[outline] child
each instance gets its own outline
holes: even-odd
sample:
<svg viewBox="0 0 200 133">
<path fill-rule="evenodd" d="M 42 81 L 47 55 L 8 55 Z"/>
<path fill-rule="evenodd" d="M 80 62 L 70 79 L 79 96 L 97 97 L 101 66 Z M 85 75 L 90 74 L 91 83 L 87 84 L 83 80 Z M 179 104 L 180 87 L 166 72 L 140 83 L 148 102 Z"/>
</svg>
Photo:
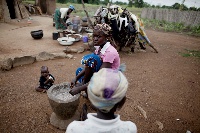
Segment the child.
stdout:
<svg viewBox="0 0 200 133">
<path fill-rule="evenodd" d="M 88 97 L 92 105 L 97 109 L 97 113 L 88 113 L 87 116 L 89 118 L 84 121 L 74 121 L 68 125 L 66 132 L 67 133 L 81 133 L 79 132 L 96 133 L 135 133 L 137 132 L 137 128 L 135 124 L 133 122 L 129 121 L 123 121 L 120 119 L 120 115 L 116 114 L 115 115 L 116 110 L 121 108 L 124 104 L 126 100 L 126 94 L 128 86 L 128 82 L 126 78 L 122 73 L 122 72 L 108 68 L 103 68 L 98 71 L 98 72 L 93 74 L 93 76 L 90 81 L 88 87 Z"/>
<path fill-rule="evenodd" d="M 46 92 L 46 90 L 48 90 L 53 84 L 55 80 L 56 79 L 52 76 L 54 75 L 49 74 L 49 71 L 47 66 L 42 66 L 41 69 L 41 74 L 39 82 L 40 82 L 40 86 L 36 88 L 36 91 L 41 92 Z"/>
</svg>

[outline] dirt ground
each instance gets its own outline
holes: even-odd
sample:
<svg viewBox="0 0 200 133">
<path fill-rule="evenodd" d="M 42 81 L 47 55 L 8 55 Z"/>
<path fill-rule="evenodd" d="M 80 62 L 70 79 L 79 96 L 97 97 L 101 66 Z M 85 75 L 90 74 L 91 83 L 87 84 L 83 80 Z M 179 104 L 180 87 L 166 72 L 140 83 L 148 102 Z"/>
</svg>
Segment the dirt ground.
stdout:
<svg viewBox="0 0 200 133">
<path fill-rule="evenodd" d="M 125 63 L 127 67 L 125 74 L 129 82 L 129 87 L 127 95 L 128 98 L 123 108 L 118 112 L 123 120 L 129 120 L 136 123 L 139 133 L 155 132 L 174 133 L 185 133 L 188 131 L 195 133 L 200 133 L 200 59 L 193 57 L 182 57 L 179 52 L 185 52 L 185 49 L 192 50 L 200 50 L 200 38 L 174 33 L 166 33 L 153 30 L 146 30 L 147 35 L 155 47 L 158 49 L 159 53 L 154 53 L 152 49 L 147 46 L 146 52 L 137 52 L 130 54 L 124 51 L 120 52 L 121 63 Z M 83 55 L 89 53 L 89 51 L 79 54 L 73 54 L 75 59 L 59 59 L 33 63 L 33 64 L 14 68 L 9 71 L 0 71 L 0 133 L 10 133 L 14 132 L 21 133 L 64 133 L 65 131 L 57 129 L 51 125 L 49 121 L 52 110 L 49 103 L 48 98 L 46 93 L 40 93 L 33 90 L 38 84 L 40 73 L 40 67 L 44 65 L 48 66 L 51 74 L 55 76 L 57 84 L 71 80 L 75 75 L 76 68 L 80 66 L 80 60 Z M 35 55 L 42 51 L 53 52 L 57 52 L 61 51 L 66 47 L 60 45 L 57 41 L 52 39 L 52 32 L 56 31 L 52 24 L 52 18 L 45 16 L 41 17 L 37 16 L 32 16 L 31 24 L 27 24 L 27 20 L 13 22 L 8 24 L 0 23 L 0 58 L 5 58 L 26 55 Z M 30 36 L 30 31 L 42 29 L 44 33 L 44 37 L 39 40 L 35 40 Z M 81 40 L 79 43 L 74 43 L 71 47 L 79 47 L 83 45 Z"/>
</svg>

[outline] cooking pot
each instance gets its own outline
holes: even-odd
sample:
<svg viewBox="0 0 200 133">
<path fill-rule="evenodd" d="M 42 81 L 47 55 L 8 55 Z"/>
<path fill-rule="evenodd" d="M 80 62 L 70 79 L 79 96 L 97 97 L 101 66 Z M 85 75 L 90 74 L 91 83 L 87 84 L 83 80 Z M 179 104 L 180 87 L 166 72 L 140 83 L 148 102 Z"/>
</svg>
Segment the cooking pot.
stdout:
<svg viewBox="0 0 200 133">
<path fill-rule="evenodd" d="M 31 36 L 35 39 L 41 39 L 43 36 L 43 30 L 37 30 L 35 31 L 31 31 Z"/>
</svg>

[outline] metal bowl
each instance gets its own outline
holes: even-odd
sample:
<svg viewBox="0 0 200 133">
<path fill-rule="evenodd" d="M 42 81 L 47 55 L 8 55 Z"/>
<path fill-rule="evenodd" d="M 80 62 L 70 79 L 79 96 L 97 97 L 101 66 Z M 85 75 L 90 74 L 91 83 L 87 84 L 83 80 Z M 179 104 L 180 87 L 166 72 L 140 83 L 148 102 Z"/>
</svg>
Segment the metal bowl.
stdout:
<svg viewBox="0 0 200 133">
<path fill-rule="evenodd" d="M 77 34 L 68 34 L 68 36 L 74 38 L 75 39 L 74 42 L 77 42 L 81 40 L 82 36 L 83 35 Z"/>
<path fill-rule="evenodd" d="M 60 37 L 62 38 L 58 38 L 57 40 L 59 43 L 60 44 L 64 46 L 67 46 L 72 45 L 75 40 L 74 38 L 70 37 Z"/>
</svg>

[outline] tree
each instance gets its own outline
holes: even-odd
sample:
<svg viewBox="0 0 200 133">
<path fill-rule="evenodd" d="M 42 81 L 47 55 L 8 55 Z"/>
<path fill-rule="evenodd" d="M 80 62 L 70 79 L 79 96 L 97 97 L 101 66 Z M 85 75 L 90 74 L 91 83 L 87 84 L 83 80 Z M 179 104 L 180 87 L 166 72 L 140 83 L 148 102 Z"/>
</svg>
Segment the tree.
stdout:
<svg viewBox="0 0 200 133">
<path fill-rule="evenodd" d="M 135 0 L 135 4 L 134 2 L 135 7 L 142 8 L 144 7 L 144 1 L 142 0 Z"/>
<path fill-rule="evenodd" d="M 182 6 L 178 3 L 174 3 L 176 4 L 172 5 L 173 9 L 180 9 L 180 6 Z"/>
<path fill-rule="evenodd" d="M 131 7 L 132 7 L 132 5 L 134 1 L 135 0 L 129 0 L 128 6 Z"/>
<path fill-rule="evenodd" d="M 197 11 L 199 10 L 195 7 L 190 7 L 189 10 L 193 11 Z"/>
</svg>

